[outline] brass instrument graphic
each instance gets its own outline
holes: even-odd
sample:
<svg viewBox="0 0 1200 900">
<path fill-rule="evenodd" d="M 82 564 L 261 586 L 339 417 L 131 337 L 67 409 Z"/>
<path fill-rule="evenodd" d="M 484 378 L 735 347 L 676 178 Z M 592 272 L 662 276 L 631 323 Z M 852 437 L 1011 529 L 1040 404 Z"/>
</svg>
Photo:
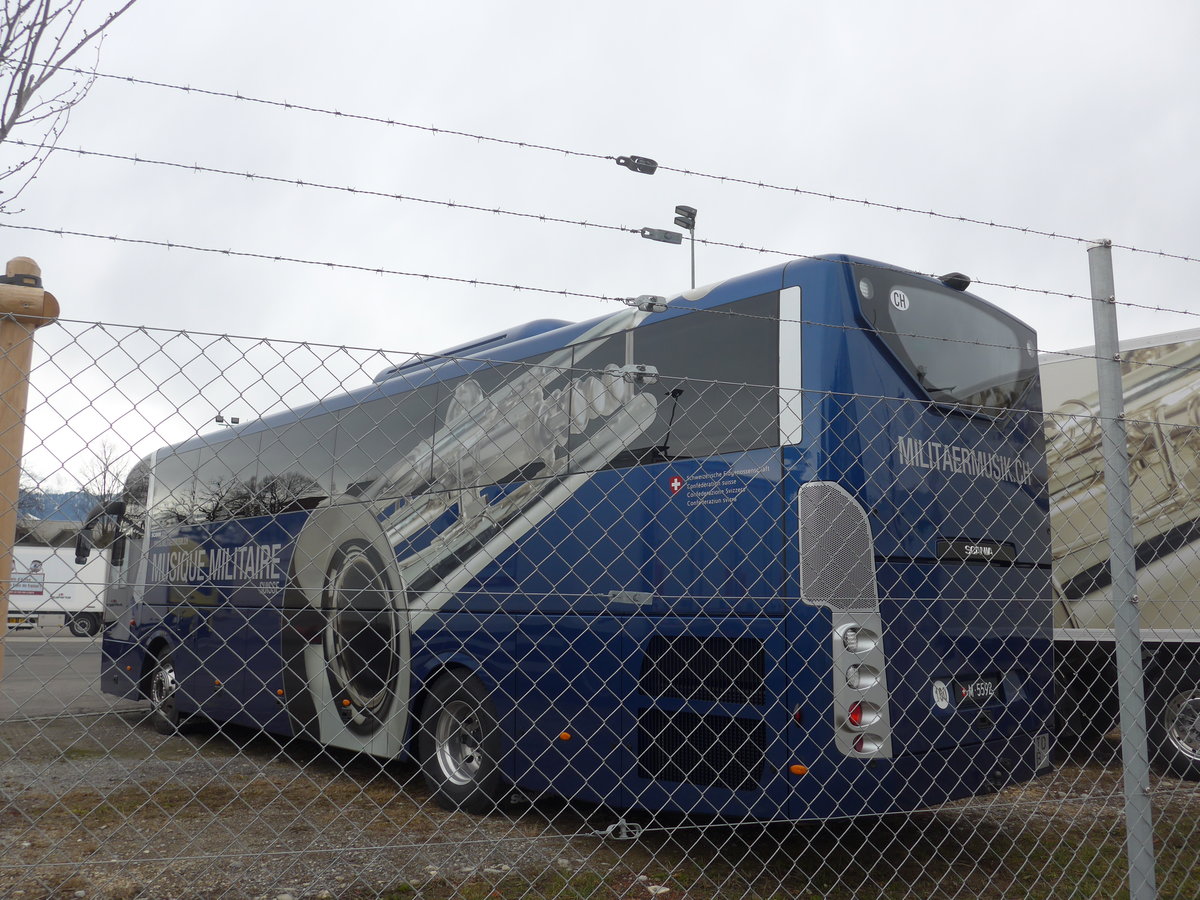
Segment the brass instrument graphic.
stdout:
<svg viewBox="0 0 1200 900">
<path fill-rule="evenodd" d="M 1139 587 L 1144 628 L 1200 629 L 1200 498 L 1200 340 L 1160 344 L 1124 354 L 1123 382 L 1135 537 L 1140 570 Z M 1112 628 L 1112 610 L 1107 598 L 1108 521 L 1100 429 L 1098 392 L 1068 400 L 1047 417 L 1054 575 L 1066 603 L 1057 604 L 1056 625 L 1063 627 Z"/>
</svg>

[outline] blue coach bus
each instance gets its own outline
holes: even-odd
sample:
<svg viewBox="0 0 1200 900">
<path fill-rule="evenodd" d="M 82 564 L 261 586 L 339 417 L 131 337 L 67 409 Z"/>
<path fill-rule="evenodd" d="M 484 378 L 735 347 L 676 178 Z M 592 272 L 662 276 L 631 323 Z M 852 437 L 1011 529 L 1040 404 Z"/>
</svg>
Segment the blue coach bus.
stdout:
<svg viewBox="0 0 1200 900">
<path fill-rule="evenodd" d="M 415 758 L 440 805 L 484 812 L 513 790 L 547 792 L 618 807 L 791 820 L 917 809 L 1027 780 L 1050 765 L 1052 675 L 1049 524 L 1035 333 L 971 292 L 963 275 L 934 279 L 851 256 L 796 260 L 672 298 L 639 297 L 614 314 L 580 324 L 544 319 L 381 372 L 370 385 L 158 451 L 135 469 L 123 499 L 103 511 L 121 524 L 110 554 L 101 686 L 115 696 L 148 698 L 163 731 L 194 715 L 388 758 Z"/>
</svg>

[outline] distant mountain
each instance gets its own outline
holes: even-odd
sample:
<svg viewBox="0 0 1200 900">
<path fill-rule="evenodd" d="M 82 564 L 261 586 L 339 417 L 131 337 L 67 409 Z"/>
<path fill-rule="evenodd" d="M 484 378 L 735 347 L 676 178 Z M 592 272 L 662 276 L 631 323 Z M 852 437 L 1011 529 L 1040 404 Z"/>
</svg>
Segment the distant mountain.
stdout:
<svg viewBox="0 0 1200 900">
<path fill-rule="evenodd" d="M 97 498 L 92 494 L 81 491 L 72 492 L 38 492 L 28 493 L 22 492 L 21 509 L 22 516 L 46 521 L 65 522 L 83 522 L 97 502 Z"/>
</svg>

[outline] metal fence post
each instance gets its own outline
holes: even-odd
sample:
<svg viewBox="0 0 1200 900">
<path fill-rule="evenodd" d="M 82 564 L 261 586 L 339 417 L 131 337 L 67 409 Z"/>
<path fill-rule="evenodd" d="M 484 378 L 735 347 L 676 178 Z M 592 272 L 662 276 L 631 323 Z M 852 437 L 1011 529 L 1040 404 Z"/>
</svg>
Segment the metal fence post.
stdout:
<svg viewBox="0 0 1200 900">
<path fill-rule="evenodd" d="M 1120 717 L 1130 894 L 1131 900 L 1150 900 L 1156 896 L 1152 811 L 1149 790 L 1149 764 L 1139 618 L 1129 476 L 1129 462 L 1123 404 L 1122 379 L 1115 306 L 1115 292 L 1110 241 L 1103 241 L 1088 250 L 1092 293 L 1103 451 L 1109 525 L 1111 593 L 1114 615 Z"/>
<path fill-rule="evenodd" d="M 18 257 L 8 262 L 5 278 L 0 279 L 0 623 L 0 676 L 4 665 L 4 632 L 6 628 L 17 516 L 26 406 L 35 329 L 58 317 L 59 308 L 54 296 L 42 289 L 40 269 L 34 261 L 25 257 Z"/>
</svg>

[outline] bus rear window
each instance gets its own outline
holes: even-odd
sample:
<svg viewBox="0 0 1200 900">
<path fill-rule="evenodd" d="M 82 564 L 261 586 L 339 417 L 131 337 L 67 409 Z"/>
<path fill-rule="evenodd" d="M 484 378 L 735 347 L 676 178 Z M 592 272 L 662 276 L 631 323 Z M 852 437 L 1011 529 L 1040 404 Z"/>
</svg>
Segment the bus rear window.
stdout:
<svg viewBox="0 0 1200 900">
<path fill-rule="evenodd" d="M 854 279 L 861 310 L 886 345 L 935 402 L 987 409 L 1033 408 L 1040 400 L 1030 388 L 1037 380 L 1036 334 L 1016 319 L 974 297 L 909 274 L 876 267 L 856 266 Z"/>
</svg>

